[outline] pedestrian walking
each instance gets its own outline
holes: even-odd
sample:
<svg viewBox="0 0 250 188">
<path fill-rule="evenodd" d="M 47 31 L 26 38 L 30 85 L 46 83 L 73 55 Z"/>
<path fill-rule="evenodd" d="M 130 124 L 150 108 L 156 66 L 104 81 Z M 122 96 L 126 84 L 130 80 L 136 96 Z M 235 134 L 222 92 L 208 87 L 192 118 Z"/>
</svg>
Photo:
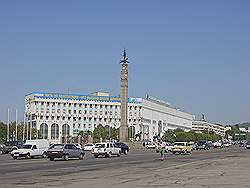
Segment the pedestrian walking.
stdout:
<svg viewBox="0 0 250 188">
<path fill-rule="evenodd" d="M 160 152 L 160 158 L 163 162 L 164 158 L 165 152 L 165 147 L 162 147 L 161 145 L 160 149 L 159 154 Z"/>
<path fill-rule="evenodd" d="M 162 161 L 165 159 L 165 155 L 166 143 L 164 142 L 162 142 L 160 147 L 159 154 L 160 152 L 160 157 Z"/>
</svg>

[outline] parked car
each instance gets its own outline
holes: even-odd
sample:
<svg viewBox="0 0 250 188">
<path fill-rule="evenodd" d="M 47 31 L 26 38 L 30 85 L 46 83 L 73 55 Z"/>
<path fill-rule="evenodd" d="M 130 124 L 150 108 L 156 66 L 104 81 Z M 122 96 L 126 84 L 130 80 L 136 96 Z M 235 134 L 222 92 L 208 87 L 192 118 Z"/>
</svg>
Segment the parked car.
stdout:
<svg viewBox="0 0 250 188">
<path fill-rule="evenodd" d="M 5 154 L 7 150 L 6 145 L 4 144 L 0 144 L 0 154 Z"/>
<path fill-rule="evenodd" d="M 121 153 L 125 154 L 126 156 L 128 154 L 129 150 L 129 146 L 126 144 L 121 142 L 118 142 L 114 143 L 116 147 L 121 148 Z"/>
<path fill-rule="evenodd" d="M 156 149 L 157 145 L 158 144 L 152 142 L 148 144 L 145 146 L 145 148 L 150 149 Z"/>
<path fill-rule="evenodd" d="M 223 147 L 229 147 L 230 145 L 230 143 L 226 141 L 223 141 L 222 143 Z"/>
<path fill-rule="evenodd" d="M 52 161 L 56 158 L 61 158 L 67 161 L 68 160 L 71 158 L 77 158 L 81 160 L 82 160 L 85 154 L 83 150 L 79 148 L 74 144 L 55 144 L 51 146 L 48 151 L 48 158 Z"/>
<path fill-rule="evenodd" d="M 199 142 L 198 143 L 198 149 L 200 150 L 204 149 L 202 150 L 209 150 L 210 148 L 210 143 L 209 145 L 208 141 L 204 140 Z"/>
<path fill-rule="evenodd" d="M 94 144 L 88 143 L 90 144 L 85 144 L 83 148 L 84 151 L 92 151 L 93 147 L 94 149 Z"/>
<path fill-rule="evenodd" d="M 172 152 L 174 154 L 178 153 L 179 154 L 183 154 L 190 153 L 191 155 L 192 151 L 192 146 L 187 143 L 189 142 L 175 142 L 174 145 Z"/>
<path fill-rule="evenodd" d="M 250 149 L 250 142 L 249 140 L 246 144 L 246 149 Z"/>
<path fill-rule="evenodd" d="M 245 147 L 246 145 L 246 141 L 240 141 L 239 146 L 240 147 Z"/>
<path fill-rule="evenodd" d="M 94 148 L 92 150 L 92 154 L 93 154 L 95 158 L 99 157 L 99 156 L 112 157 L 112 155 L 116 155 L 116 156 L 120 157 L 121 152 L 121 148 L 115 147 L 114 143 L 108 142 L 103 142 L 101 143 L 96 143 Z"/>
<path fill-rule="evenodd" d="M 4 142 L 4 144 L 6 147 L 6 153 L 10 153 L 12 151 L 22 147 L 24 143 L 23 141 L 6 141 L 8 142 Z"/>
<path fill-rule="evenodd" d="M 31 158 L 35 157 L 40 156 L 44 158 L 47 157 L 47 152 L 49 147 L 49 143 L 48 140 L 44 139 L 38 139 L 34 140 L 26 140 L 25 144 L 22 147 L 22 148 L 14 150 L 11 153 L 11 157 L 12 155 L 13 159 L 17 159 L 19 157 L 24 157 L 28 159 Z"/>
<path fill-rule="evenodd" d="M 222 142 L 221 141 L 217 141 L 213 143 L 213 147 L 216 148 L 222 148 L 223 146 Z"/>
</svg>

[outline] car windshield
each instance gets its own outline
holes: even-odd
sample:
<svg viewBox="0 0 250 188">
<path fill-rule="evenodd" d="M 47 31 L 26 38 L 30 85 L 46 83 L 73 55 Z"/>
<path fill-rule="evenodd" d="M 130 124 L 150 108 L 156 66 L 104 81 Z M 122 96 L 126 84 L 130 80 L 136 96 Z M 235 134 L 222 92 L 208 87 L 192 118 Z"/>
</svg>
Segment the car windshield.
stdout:
<svg viewBox="0 0 250 188">
<path fill-rule="evenodd" d="M 199 144 L 200 145 L 206 144 L 206 141 L 200 141 Z"/>
<path fill-rule="evenodd" d="M 54 144 L 56 145 L 53 145 L 49 148 L 52 149 L 63 149 L 64 145 L 58 144 Z"/>
<path fill-rule="evenodd" d="M 22 148 L 25 149 L 31 149 L 32 147 L 32 145 L 23 145 Z"/>
<path fill-rule="evenodd" d="M 173 145 L 180 146 L 185 146 L 185 144 L 183 143 L 176 143 Z"/>
<path fill-rule="evenodd" d="M 95 148 L 105 148 L 105 144 L 97 144 L 96 143 Z"/>
</svg>

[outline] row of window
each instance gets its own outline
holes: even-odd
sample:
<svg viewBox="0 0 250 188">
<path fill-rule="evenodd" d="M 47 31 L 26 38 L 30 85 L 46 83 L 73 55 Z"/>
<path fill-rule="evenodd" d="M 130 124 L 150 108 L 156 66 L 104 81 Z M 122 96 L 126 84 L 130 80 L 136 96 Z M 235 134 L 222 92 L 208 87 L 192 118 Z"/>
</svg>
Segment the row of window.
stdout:
<svg viewBox="0 0 250 188">
<path fill-rule="evenodd" d="M 104 109 L 102 108 L 109 109 L 120 109 L 120 105 L 110 105 L 94 104 L 89 104 L 69 103 L 63 102 L 65 103 L 55 102 L 40 102 L 36 101 L 35 104 L 36 105 L 45 106 L 49 107 L 49 106 L 61 108 L 59 107 L 70 107 L 81 108 L 85 108 L 90 109 L 88 108 L 100 109 Z M 129 109 L 132 110 L 136 110 L 142 107 L 133 106 L 129 106 Z"/>
<path fill-rule="evenodd" d="M 66 117 L 62 116 L 64 117 L 58 116 L 37 116 L 37 119 L 40 120 L 63 120 L 63 121 L 67 120 L 72 121 L 70 120 L 75 121 L 92 121 L 96 122 L 97 121 L 102 122 L 102 121 L 106 122 L 115 121 L 120 121 L 120 118 L 92 118 L 82 117 L 84 118 L 80 117 Z M 128 119 L 129 122 L 136 122 L 136 119 Z M 140 119 L 137 120 L 140 121 Z"/>
<path fill-rule="evenodd" d="M 62 113 L 63 114 L 70 114 L 68 115 L 75 114 L 92 115 L 109 115 L 113 116 L 111 115 L 119 116 L 117 115 L 121 114 L 116 111 L 115 112 L 109 111 L 105 111 L 104 114 L 101 110 L 99 113 L 96 111 L 95 112 L 84 110 L 85 111 L 79 110 L 69 110 L 63 109 L 62 111 L 59 108 L 57 111 L 53 109 L 52 108 L 51 113 L 54 113 L 61 114 L 61 111 Z M 140 116 L 140 113 L 134 112 L 135 113 L 129 112 L 129 116 L 137 116 L 139 114 Z M 41 109 L 40 113 L 45 113 L 45 110 L 43 109 Z M 48 109 L 46 109 L 46 113 L 50 113 L 50 110 Z M 39 113 L 39 110 L 37 109 L 36 113 Z"/>
</svg>

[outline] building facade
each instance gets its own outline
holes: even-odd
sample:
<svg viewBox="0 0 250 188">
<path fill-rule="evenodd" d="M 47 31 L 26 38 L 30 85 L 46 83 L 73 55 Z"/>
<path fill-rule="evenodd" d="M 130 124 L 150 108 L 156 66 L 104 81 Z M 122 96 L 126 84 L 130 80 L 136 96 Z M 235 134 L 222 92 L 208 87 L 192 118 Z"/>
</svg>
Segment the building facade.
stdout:
<svg viewBox="0 0 250 188">
<path fill-rule="evenodd" d="M 109 126 L 115 128 L 119 128 L 121 119 L 120 115 L 121 101 L 120 97 L 116 96 L 111 96 L 107 93 L 98 92 L 91 95 L 82 95 L 38 92 L 34 92 L 25 96 L 25 111 L 26 121 L 29 126 L 39 129 L 42 137 L 54 143 L 58 143 L 62 142 L 64 138 L 69 137 L 77 136 L 80 131 L 93 131 L 98 125 Z M 144 98 L 140 98 L 128 97 L 128 125 L 132 131 L 130 138 L 135 138 L 136 136 L 138 140 L 148 139 L 152 140 L 155 136 L 161 136 L 168 129 L 172 129 L 181 128 L 187 131 L 192 129 L 193 116 L 190 114 L 171 107 L 166 102 L 147 96 Z"/>
<path fill-rule="evenodd" d="M 193 120 L 192 130 L 196 132 L 205 132 L 210 133 L 208 132 L 213 132 L 223 137 L 225 136 L 226 128 L 224 126 L 216 124 L 210 123 L 204 120 L 195 120 L 194 122 Z"/>
</svg>

